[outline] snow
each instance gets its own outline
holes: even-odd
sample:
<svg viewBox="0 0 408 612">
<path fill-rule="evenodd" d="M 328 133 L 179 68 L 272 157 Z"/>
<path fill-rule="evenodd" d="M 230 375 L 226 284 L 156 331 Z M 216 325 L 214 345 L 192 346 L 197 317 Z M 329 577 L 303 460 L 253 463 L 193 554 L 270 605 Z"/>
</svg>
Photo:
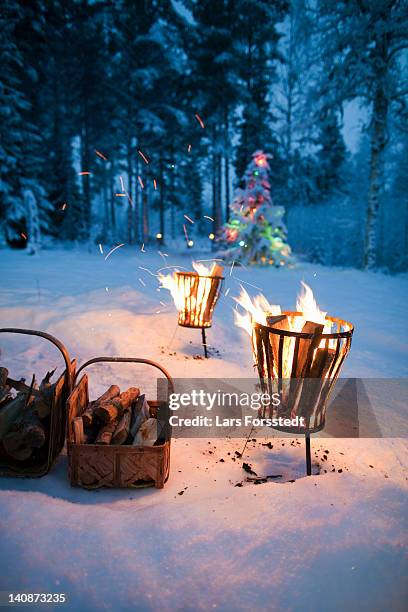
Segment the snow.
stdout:
<svg viewBox="0 0 408 612">
<path fill-rule="evenodd" d="M 86 491 L 68 486 L 66 457 L 62 456 L 49 475 L 39 480 L 0 479 L 2 551 L 0 558 L 0 588 L 68 593 L 69 609 L 84 610 L 245 610 L 265 608 L 269 610 L 402 610 L 407 596 L 405 548 L 407 544 L 407 442 L 399 438 L 373 439 L 313 438 L 314 476 L 304 477 L 304 443 L 288 437 L 271 437 L 272 450 L 260 436 L 248 443 L 244 457 L 258 474 L 282 474 L 284 478 L 257 485 L 249 483 L 235 452 L 243 450 L 244 439 L 179 439 L 172 441 L 171 476 L 164 489 Z M 233 296 L 238 294 L 241 280 L 254 295 L 260 287 L 270 302 L 293 309 L 302 279 L 312 287 L 321 309 L 352 322 L 357 330 L 342 375 L 372 378 L 407 375 L 407 332 L 405 300 L 408 293 L 408 278 L 300 263 L 292 269 L 225 269 L 225 288 L 231 291 L 217 303 L 213 326 L 208 332 L 208 343 L 220 352 L 207 361 L 193 358 L 201 353 L 200 332 L 179 327 L 169 293 L 158 289 L 156 270 L 165 264 L 155 248 L 122 247 L 105 260 L 96 244 L 93 252 L 63 249 L 43 252 L 33 259 L 22 252 L 1 251 L 0 270 L 4 281 L 0 302 L 1 325 L 42 329 L 59 337 L 79 363 L 98 355 L 141 356 L 159 361 L 175 377 L 251 377 L 253 373 L 248 337 L 233 325 Z M 56 363 L 56 350 L 40 340 L 2 334 L 2 364 L 7 364 L 13 377 L 41 373 Z M 151 398 L 155 391 L 155 372 L 139 365 L 108 365 L 90 367 L 91 398 L 113 381 L 125 388 L 140 380 Z M 191 252 L 186 256 L 168 254 L 166 264 L 191 268 Z M 198 254 L 197 259 L 207 259 L 212 255 Z"/>
</svg>

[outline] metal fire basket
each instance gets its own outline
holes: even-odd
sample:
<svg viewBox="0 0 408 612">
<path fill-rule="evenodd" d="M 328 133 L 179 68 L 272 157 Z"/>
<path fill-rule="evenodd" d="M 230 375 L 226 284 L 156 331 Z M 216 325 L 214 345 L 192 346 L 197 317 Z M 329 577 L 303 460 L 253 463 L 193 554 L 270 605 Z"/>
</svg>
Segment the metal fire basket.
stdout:
<svg viewBox="0 0 408 612">
<path fill-rule="evenodd" d="M 220 276 L 204 276 L 189 272 L 177 272 L 176 276 L 178 287 L 184 298 L 184 304 L 183 308 L 179 310 L 178 325 L 191 328 L 201 328 L 202 332 L 202 342 L 206 359 L 208 355 L 205 330 L 211 327 L 212 323 L 212 315 L 221 291 L 224 277 Z"/>
<path fill-rule="evenodd" d="M 304 434 L 306 441 L 306 459 L 307 475 L 311 473 L 310 434 L 324 429 L 328 402 L 343 364 L 349 352 L 354 328 L 352 324 L 341 319 L 327 316 L 325 322 L 331 324 L 330 333 L 312 333 L 308 331 L 295 332 L 280 325 L 279 319 L 287 318 L 289 328 L 295 317 L 304 316 L 299 312 L 284 312 L 281 317 L 276 317 L 276 323 L 272 322 L 267 326 L 253 322 L 253 349 L 262 391 L 269 394 L 279 393 L 281 403 L 277 406 L 268 406 L 262 410 L 262 416 L 273 418 L 281 417 L 288 418 L 303 417 L 305 425 L 297 427 L 275 427 L 275 429 L 292 433 Z"/>
</svg>

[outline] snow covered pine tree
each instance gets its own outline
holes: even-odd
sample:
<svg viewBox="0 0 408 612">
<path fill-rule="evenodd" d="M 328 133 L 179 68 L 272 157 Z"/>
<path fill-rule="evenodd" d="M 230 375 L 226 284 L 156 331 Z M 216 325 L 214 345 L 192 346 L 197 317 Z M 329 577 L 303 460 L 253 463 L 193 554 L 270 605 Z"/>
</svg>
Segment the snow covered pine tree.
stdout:
<svg viewBox="0 0 408 612">
<path fill-rule="evenodd" d="M 270 185 L 268 176 L 270 169 L 268 160 L 271 156 L 260 151 L 256 151 L 244 175 L 244 189 L 237 189 L 231 208 L 231 214 L 229 222 L 224 225 L 220 241 L 224 248 L 220 254 L 226 261 L 235 261 L 239 263 L 254 265 L 273 265 L 277 267 L 291 262 L 291 250 L 286 241 L 286 229 L 283 221 L 284 207 L 273 205 L 270 190 Z"/>
</svg>

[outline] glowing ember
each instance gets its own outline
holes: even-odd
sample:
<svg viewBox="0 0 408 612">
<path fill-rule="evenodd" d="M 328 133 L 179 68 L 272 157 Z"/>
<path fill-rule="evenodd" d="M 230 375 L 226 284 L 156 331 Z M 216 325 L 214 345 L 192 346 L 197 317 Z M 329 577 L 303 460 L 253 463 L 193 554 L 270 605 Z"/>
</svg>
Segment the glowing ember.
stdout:
<svg viewBox="0 0 408 612">
<path fill-rule="evenodd" d="M 91 175 L 91 172 L 88 171 L 85 171 L 77 173 L 79 174 L 79 176 Z"/>
<path fill-rule="evenodd" d="M 205 125 L 203 121 L 199 115 L 197 114 L 194 115 L 200 125 L 202 129 L 205 129 Z"/>
<path fill-rule="evenodd" d="M 123 243 L 121 244 L 120 244 L 111 249 L 109 252 L 105 257 L 105 262 L 113 252 L 120 248 L 124 246 L 124 243 Z"/>
<path fill-rule="evenodd" d="M 154 190 L 157 190 L 157 183 L 156 179 L 153 180 Z"/>
<path fill-rule="evenodd" d="M 146 164 L 149 164 L 149 160 L 144 153 L 140 150 L 138 150 L 138 153 L 143 160 Z"/>
<path fill-rule="evenodd" d="M 138 178 L 137 176 L 140 185 L 143 190 L 144 188 L 144 184 L 141 177 L 138 174 Z"/>
<path fill-rule="evenodd" d="M 184 214 L 184 216 L 183 214 L 184 218 L 192 224 L 194 224 L 194 222 L 188 215 Z"/>
<path fill-rule="evenodd" d="M 103 155 L 100 151 L 96 150 L 95 151 L 96 155 L 105 161 L 108 161 L 108 159 L 104 154 Z"/>
</svg>

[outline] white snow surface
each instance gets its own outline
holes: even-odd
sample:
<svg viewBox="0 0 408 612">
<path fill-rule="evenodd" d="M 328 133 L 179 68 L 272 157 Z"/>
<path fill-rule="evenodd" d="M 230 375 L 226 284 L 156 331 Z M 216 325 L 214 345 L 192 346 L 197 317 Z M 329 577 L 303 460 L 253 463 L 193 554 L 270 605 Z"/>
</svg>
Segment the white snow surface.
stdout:
<svg viewBox="0 0 408 612">
<path fill-rule="evenodd" d="M 170 478 L 164 489 L 86 491 L 69 487 L 66 460 L 62 455 L 50 474 L 40 479 L 0 479 L 1 535 L 0 590 L 67 593 L 70 610 L 300 610 L 304 611 L 357 610 L 404 610 L 407 599 L 407 447 L 405 439 L 358 439 L 312 438 L 315 476 L 304 477 L 304 441 L 274 435 L 270 450 L 261 436 L 248 443 L 243 459 L 261 474 L 284 474 L 284 478 L 258 485 L 250 484 L 234 451 L 243 451 L 244 439 L 180 439 L 172 441 Z M 2 287 L 0 302 L 0 326 L 41 329 L 59 337 L 79 363 L 96 356 L 113 355 L 144 357 L 159 361 L 175 377 L 253 377 L 249 338 L 233 324 L 232 297 L 238 295 L 241 280 L 259 287 L 271 302 L 293 310 L 301 279 L 311 286 L 321 309 L 352 322 L 356 326 L 351 351 L 343 370 L 343 376 L 362 377 L 407 376 L 407 278 L 299 263 L 292 269 L 225 269 L 225 290 L 231 290 L 216 306 L 213 326 L 208 332 L 208 343 L 219 351 L 207 360 L 193 358 L 201 353 L 200 332 L 177 327 L 176 311 L 167 290 L 157 291 L 156 269 L 169 264 L 191 269 L 192 254 L 160 256 L 155 248 L 122 247 L 106 259 L 96 246 L 93 252 L 62 248 L 31 257 L 22 252 L 0 251 Z M 40 339 L 1 334 L 1 362 L 14 378 L 42 373 L 56 364 L 57 351 Z M 139 385 L 151 398 L 156 386 L 155 372 L 139 365 L 106 365 L 89 368 L 91 398 L 114 382 L 122 386 Z M 209 259 L 212 254 L 199 254 L 196 259 Z M 251 294 L 259 291 L 245 283 Z"/>
</svg>

